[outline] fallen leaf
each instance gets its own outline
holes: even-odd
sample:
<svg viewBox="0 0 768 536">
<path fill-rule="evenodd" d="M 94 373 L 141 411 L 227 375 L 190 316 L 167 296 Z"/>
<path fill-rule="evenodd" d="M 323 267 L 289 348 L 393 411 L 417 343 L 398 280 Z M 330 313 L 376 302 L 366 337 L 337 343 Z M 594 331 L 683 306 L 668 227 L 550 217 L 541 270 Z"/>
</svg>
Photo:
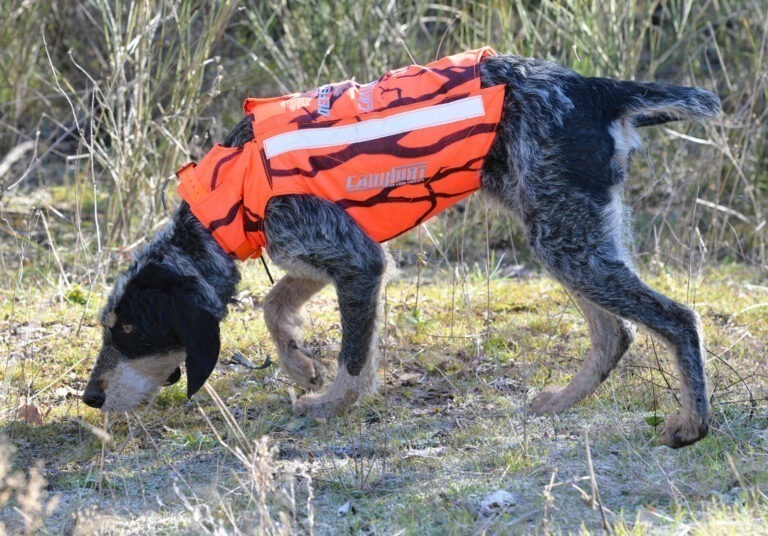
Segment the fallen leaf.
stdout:
<svg viewBox="0 0 768 536">
<path fill-rule="evenodd" d="M 398 378 L 400 385 L 407 386 L 414 386 L 420 383 L 424 375 L 419 373 L 413 372 L 407 372 L 402 374 Z"/>
<path fill-rule="evenodd" d="M 43 418 L 40 412 L 35 406 L 31 405 L 22 405 L 18 411 L 19 418 L 26 422 L 28 424 L 34 425 L 38 425 L 38 426 L 43 424 Z"/>
<path fill-rule="evenodd" d="M 68 386 L 61 386 L 55 390 L 55 395 L 60 398 L 81 398 L 82 392 L 77 391 Z"/>
<path fill-rule="evenodd" d="M 480 506 L 480 510 L 481 514 L 487 517 L 498 514 L 517 503 L 516 497 L 512 494 L 504 490 L 497 490 L 484 498 Z"/>
<path fill-rule="evenodd" d="M 656 511 L 653 507 L 649 507 L 646 509 L 640 509 L 637 514 L 636 518 L 638 523 L 648 526 L 654 525 L 660 522 L 666 523 L 670 523 L 674 521 L 673 519 L 667 516 L 663 515 L 663 513 Z"/>
<path fill-rule="evenodd" d="M 405 452 L 405 458 L 411 458 L 413 457 L 418 458 L 437 458 L 443 455 L 446 449 L 445 447 L 428 447 L 421 449 L 410 449 Z"/>
<path fill-rule="evenodd" d="M 338 517 L 345 517 L 350 514 L 356 514 L 356 509 L 352 506 L 350 501 L 347 501 L 346 503 L 337 509 L 337 513 Z"/>
<path fill-rule="evenodd" d="M 660 416 L 654 415 L 655 416 L 650 416 L 646 418 L 646 420 L 647 424 L 655 428 L 659 426 L 664 423 L 664 419 Z"/>
<path fill-rule="evenodd" d="M 297 432 L 307 427 L 311 427 L 315 422 L 314 418 L 310 417 L 293 417 L 283 425 L 283 429 L 290 432 Z"/>
</svg>

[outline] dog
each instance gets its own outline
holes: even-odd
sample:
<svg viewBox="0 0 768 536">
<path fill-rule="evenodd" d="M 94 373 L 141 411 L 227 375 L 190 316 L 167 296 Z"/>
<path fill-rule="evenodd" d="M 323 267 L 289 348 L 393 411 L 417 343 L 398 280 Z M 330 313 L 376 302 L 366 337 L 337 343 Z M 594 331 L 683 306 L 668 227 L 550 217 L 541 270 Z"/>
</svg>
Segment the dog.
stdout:
<svg viewBox="0 0 768 536">
<path fill-rule="evenodd" d="M 533 255 L 572 295 L 586 320 L 592 348 L 567 387 L 545 387 L 530 405 L 536 415 L 562 412 L 594 392 L 633 343 L 635 323 L 645 327 L 672 349 L 680 379 L 681 411 L 667 419 L 659 441 L 672 448 L 689 445 L 707 436 L 711 411 L 704 367 L 703 333 L 698 313 L 650 288 L 637 275 L 628 251 L 628 212 L 621 199 L 630 158 L 640 145 L 636 128 L 680 120 L 709 120 L 720 116 L 719 98 L 706 90 L 681 86 L 584 77 L 563 66 L 541 60 L 507 55 L 481 54 L 474 69 L 482 88 L 501 87 L 500 117 L 476 175 L 480 189 L 510 211 L 522 225 Z M 375 386 L 377 363 L 377 330 L 381 315 L 381 294 L 387 261 L 384 249 L 340 203 L 305 194 L 286 194 L 269 198 L 262 219 L 248 221 L 264 235 L 270 258 L 287 273 L 270 291 L 263 304 L 265 321 L 277 349 L 281 370 L 308 392 L 294 403 L 295 414 L 322 417 L 339 416 Z M 160 231 L 117 280 L 100 317 L 104 342 L 82 398 L 87 405 L 111 412 L 127 411 L 152 398 L 159 388 L 179 380 L 181 363 L 185 364 L 189 397 L 202 386 L 216 365 L 220 347 L 219 328 L 241 278 L 234 258 L 186 203 L 181 203 L 168 227 Z M 336 287 L 343 331 L 337 376 L 324 391 L 324 369 L 302 347 L 303 304 L 330 282 Z M 242 148 L 258 138 L 252 115 L 236 126 L 221 145 L 222 150 Z M 306 102 L 316 99 L 316 119 L 326 119 L 330 89 L 320 89 L 303 95 Z M 387 193 L 400 186 L 389 183 Z"/>
</svg>

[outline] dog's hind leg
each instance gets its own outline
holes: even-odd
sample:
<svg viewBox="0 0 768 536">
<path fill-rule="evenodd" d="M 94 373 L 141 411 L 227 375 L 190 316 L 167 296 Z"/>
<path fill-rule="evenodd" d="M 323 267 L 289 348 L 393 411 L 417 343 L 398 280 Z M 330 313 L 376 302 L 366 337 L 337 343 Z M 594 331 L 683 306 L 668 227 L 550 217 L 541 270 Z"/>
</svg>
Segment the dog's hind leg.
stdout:
<svg viewBox="0 0 768 536">
<path fill-rule="evenodd" d="M 595 302 L 623 317 L 642 324 L 660 336 L 674 351 L 681 384 L 680 394 L 682 409 L 677 415 L 667 418 L 661 441 L 668 446 L 678 448 L 695 442 L 707 435 L 710 410 L 706 378 L 704 370 L 704 350 L 700 319 L 697 313 L 685 306 L 674 301 L 645 285 L 634 272 L 624 265 L 600 259 L 595 261 L 604 265 L 597 270 L 586 275 L 581 291 Z"/>
<path fill-rule="evenodd" d="M 613 336 L 613 341 L 595 341 L 601 331 L 622 330 L 613 315 L 644 326 L 659 336 L 673 349 L 680 378 L 682 411 L 667 419 L 661 442 L 671 447 L 679 447 L 694 443 L 707 435 L 710 410 L 704 366 L 703 338 L 698 315 L 687 307 L 653 290 L 640 279 L 631 265 L 628 253 L 623 246 L 622 226 L 623 214 L 617 191 L 601 203 L 577 188 L 556 184 L 556 178 L 548 177 L 552 199 L 541 194 L 548 192 L 536 184 L 529 187 L 537 194 L 535 210 L 525 204 L 524 211 L 530 241 L 536 255 L 554 276 L 577 295 L 590 327 L 590 335 L 595 346 L 571 385 L 559 392 L 547 390 L 533 404 L 534 410 L 557 411 L 565 409 L 594 385 L 599 384 L 630 343 L 628 333 Z"/>
<path fill-rule="evenodd" d="M 314 390 L 322 387 L 324 380 L 324 371 L 321 365 L 306 354 L 302 349 L 302 327 L 305 321 L 304 305 L 310 298 L 327 284 L 327 280 L 297 277 L 286 275 L 276 283 L 265 299 L 263 305 L 265 322 L 277 349 L 280 365 L 283 371 L 305 389 Z"/>
<path fill-rule="evenodd" d="M 682 408 L 678 414 L 667 418 L 664 431 L 660 439 L 663 444 L 675 448 L 692 444 L 707 435 L 710 410 L 704 364 L 703 338 L 698 314 L 682 304 L 678 303 L 648 287 L 626 263 L 611 255 L 604 256 L 604 251 L 591 253 L 584 264 L 588 269 L 561 271 L 557 274 L 566 284 L 587 299 L 614 314 L 643 325 L 658 335 L 674 350 L 681 383 L 680 397 Z M 557 402 L 545 400 L 559 395 L 544 394 L 545 399 L 540 402 L 534 402 L 534 407 L 552 405 L 558 406 Z"/>
<path fill-rule="evenodd" d="M 587 322 L 591 346 L 590 351 L 580 368 L 565 388 L 551 386 L 544 389 L 531 404 L 532 411 L 537 414 L 556 413 L 569 408 L 594 392 L 607 377 L 634 340 L 634 326 L 613 314 L 595 305 L 576 293 L 575 298 Z"/>
</svg>

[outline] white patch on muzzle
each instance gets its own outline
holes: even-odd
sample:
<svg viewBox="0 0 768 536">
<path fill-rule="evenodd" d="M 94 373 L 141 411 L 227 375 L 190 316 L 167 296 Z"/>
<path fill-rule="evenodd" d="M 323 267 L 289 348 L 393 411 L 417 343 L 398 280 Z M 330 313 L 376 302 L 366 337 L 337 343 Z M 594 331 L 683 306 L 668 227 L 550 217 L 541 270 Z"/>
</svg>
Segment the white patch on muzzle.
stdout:
<svg viewBox="0 0 768 536">
<path fill-rule="evenodd" d="M 144 402 L 148 401 L 165 383 L 168 378 L 184 360 L 185 352 L 175 352 L 173 353 L 136 359 L 124 359 L 119 362 L 108 377 L 105 392 L 105 400 L 102 410 L 108 412 L 123 412 L 132 410 Z"/>
</svg>

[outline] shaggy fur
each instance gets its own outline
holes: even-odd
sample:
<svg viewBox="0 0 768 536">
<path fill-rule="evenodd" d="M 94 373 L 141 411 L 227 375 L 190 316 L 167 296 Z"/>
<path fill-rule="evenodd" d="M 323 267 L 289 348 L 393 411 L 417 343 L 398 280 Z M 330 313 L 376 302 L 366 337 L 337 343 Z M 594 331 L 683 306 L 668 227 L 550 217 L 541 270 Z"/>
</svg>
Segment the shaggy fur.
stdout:
<svg viewBox="0 0 768 536">
<path fill-rule="evenodd" d="M 707 435 L 710 412 L 700 322 L 697 313 L 646 286 L 635 272 L 626 246 L 628 219 L 621 195 L 630 158 L 640 143 L 634 128 L 676 120 L 716 118 L 720 104 L 714 94 L 694 88 L 583 77 L 564 67 L 543 61 L 509 56 L 488 57 L 480 66 L 482 84 L 507 86 L 502 119 L 481 173 L 482 189 L 518 216 L 535 257 L 573 294 L 587 322 L 592 348 L 566 388 L 545 388 L 531 405 L 537 415 L 563 411 L 595 391 L 634 341 L 633 323 L 643 325 L 661 338 L 674 352 L 681 381 L 681 412 L 668 419 L 661 441 L 672 448 L 690 444 Z M 185 361 L 189 396 L 199 389 L 215 367 L 219 349 L 219 325 L 240 277 L 234 264 L 182 202 L 169 229 L 163 230 L 118 279 L 102 316 L 104 343 L 84 396 L 85 403 L 110 411 L 129 411 L 164 384 L 178 379 L 180 362 Z M 377 334 L 386 257 L 381 246 L 371 240 L 343 210 L 331 202 L 307 196 L 273 197 L 266 209 L 265 228 L 270 258 L 289 273 L 273 289 L 263 304 L 266 323 L 277 347 L 282 370 L 306 390 L 320 389 L 324 383 L 323 369 L 302 348 L 303 304 L 328 282 L 336 287 L 341 315 L 342 337 L 338 376 L 324 392 L 302 396 L 294 406 L 295 413 L 324 417 L 339 415 L 375 386 Z M 225 146 L 241 146 L 254 137 L 247 117 L 226 137 Z"/>
</svg>

